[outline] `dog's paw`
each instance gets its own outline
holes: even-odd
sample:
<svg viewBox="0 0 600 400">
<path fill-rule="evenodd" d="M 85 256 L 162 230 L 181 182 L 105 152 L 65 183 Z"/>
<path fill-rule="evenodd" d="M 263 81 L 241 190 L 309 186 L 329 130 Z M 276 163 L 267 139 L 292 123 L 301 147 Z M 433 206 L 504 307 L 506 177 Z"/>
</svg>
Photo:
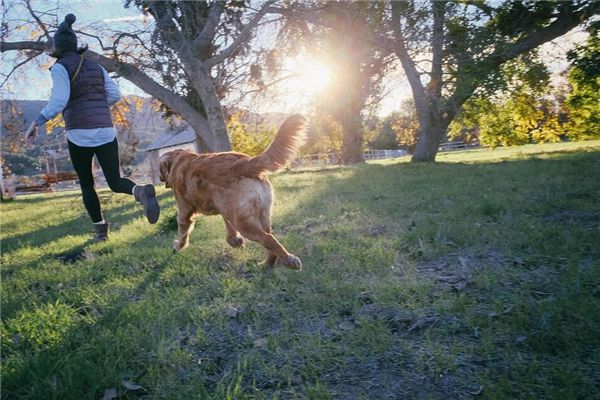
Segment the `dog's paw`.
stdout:
<svg viewBox="0 0 600 400">
<path fill-rule="evenodd" d="M 241 236 L 237 235 L 235 236 L 230 236 L 226 238 L 227 242 L 230 246 L 235 248 L 240 247 L 242 247 L 244 244 L 244 240 Z"/>
<path fill-rule="evenodd" d="M 174 250 L 179 251 L 183 250 L 188 247 L 189 242 L 187 241 L 183 243 L 178 240 L 174 240 L 173 242 L 173 246 Z"/>
<path fill-rule="evenodd" d="M 301 270 L 302 269 L 302 265 L 301 260 L 297 257 L 291 254 L 284 259 L 280 260 L 285 266 L 291 269 L 297 270 Z"/>
</svg>

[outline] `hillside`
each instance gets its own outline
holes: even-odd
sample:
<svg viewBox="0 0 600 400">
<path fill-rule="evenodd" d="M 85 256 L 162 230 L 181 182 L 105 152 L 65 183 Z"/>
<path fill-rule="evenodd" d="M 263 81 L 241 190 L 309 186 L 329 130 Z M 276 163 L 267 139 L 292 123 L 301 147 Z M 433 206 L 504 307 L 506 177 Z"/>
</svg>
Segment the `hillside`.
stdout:
<svg viewBox="0 0 600 400">
<path fill-rule="evenodd" d="M 169 124 L 161 117 L 160 113 L 152 110 L 150 99 L 143 99 L 141 109 L 126 116 L 131 122 L 141 141 L 140 145 L 152 142 L 160 135 L 169 130 Z M 0 103 L 0 109 L 2 113 L 3 122 L 10 118 L 17 118 L 22 120 L 22 127 L 26 128 L 32 121 L 36 119 L 40 112 L 47 103 L 46 101 L 28 100 L 2 100 Z M 0 124 L 0 138 L 7 133 L 4 124 Z M 40 134 L 45 135 L 45 128 L 41 128 Z M 134 97 L 127 99 L 134 102 Z M 16 111 L 17 115 L 13 116 Z"/>
</svg>

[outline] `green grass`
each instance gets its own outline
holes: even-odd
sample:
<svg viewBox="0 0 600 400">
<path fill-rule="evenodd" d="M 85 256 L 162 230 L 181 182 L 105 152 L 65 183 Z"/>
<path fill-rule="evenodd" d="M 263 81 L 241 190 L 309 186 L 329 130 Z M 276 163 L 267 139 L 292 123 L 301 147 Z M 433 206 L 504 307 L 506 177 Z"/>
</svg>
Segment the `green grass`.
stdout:
<svg viewBox="0 0 600 400">
<path fill-rule="evenodd" d="M 305 270 L 262 269 L 263 248 L 252 242 L 243 249 L 228 248 L 221 217 L 199 218 L 188 249 L 181 253 L 172 253 L 174 202 L 170 191 L 159 191 L 163 215 L 157 225 L 148 225 L 130 197 L 102 191 L 106 219 L 113 223 L 110 242 L 88 245 L 91 227 L 77 193 L 29 196 L 1 205 L 2 275 L 2 399 L 98 399 L 113 387 L 123 399 L 429 399 L 464 398 L 509 399 L 598 399 L 600 360 L 600 141 L 439 154 L 438 164 L 410 164 L 401 159 L 316 171 L 294 171 L 275 175 L 274 233 L 289 251 L 301 257 Z M 87 258 L 66 264 L 59 257 L 85 251 Z"/>
</svg>

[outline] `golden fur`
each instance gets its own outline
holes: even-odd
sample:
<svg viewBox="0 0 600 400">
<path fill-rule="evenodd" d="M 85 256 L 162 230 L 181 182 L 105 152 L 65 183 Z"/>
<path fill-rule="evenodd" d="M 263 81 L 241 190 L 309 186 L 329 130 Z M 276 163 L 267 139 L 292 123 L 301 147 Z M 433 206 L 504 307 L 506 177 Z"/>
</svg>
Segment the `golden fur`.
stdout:
<svg viewBox="0 0 600 400">
<path fill-rule="evenodd" d="M 245 154 L 233 152 L 198 154 L 183 150 L 176 150 L 163 154 L 160 158 L 160 179 L 173 190 L 178 210 L 178 238 L 173 243 L 175 250 L 182 250 L 188 246 L 190 234 L 194 227 L 193 215 L 199 214 L 212 215 L 221 214 L 225 222 L 227 233 L 226 241 L 233 247 L 240 247 L 244 242 L 244 238 L 259 242 L 267 249 L 268 253 L 265 263 L 272 266 L 278 258 L 285 266 L 294 269 L 301 269 L 302 265 L 299 258 L 287 252 L 271 233 L 271 209 L 273 198 L 272 188 L 266 174 L 280 169 L 291 159 L 304 140 L 304 118 L 299 115 L 292 115 L 284 122 L 270 146 L 261 155 L 254 157 Z"/>
</svg>

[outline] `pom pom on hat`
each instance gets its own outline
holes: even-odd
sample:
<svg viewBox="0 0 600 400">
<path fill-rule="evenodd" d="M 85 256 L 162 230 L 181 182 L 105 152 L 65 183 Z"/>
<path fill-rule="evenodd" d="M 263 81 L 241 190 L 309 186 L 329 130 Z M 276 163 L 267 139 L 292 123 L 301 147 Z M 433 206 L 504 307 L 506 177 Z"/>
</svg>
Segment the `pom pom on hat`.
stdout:
<svg viewBox="0 0 600 400">
<path fill-rule="evenodd" d="M 77 51 L 77 38 L 75 34 L 72 29 L 71 25 L 76 21 L 75 15 L 70 13 L 66 15 L 64 21 L 59 25 L 58 29 L 55 34 L 53 39 L 54 43 L 54 47 L 59 54 L 63 54 L 67 52 L 73 51 Z"/>
<path fill-rule="evenodd" d="M 76 17 L 75 15 L 70 13 L 65 16 L 65 21 L 63 21 L 69 25 L 71 25 L 76 21 Z"/>
</svg>

